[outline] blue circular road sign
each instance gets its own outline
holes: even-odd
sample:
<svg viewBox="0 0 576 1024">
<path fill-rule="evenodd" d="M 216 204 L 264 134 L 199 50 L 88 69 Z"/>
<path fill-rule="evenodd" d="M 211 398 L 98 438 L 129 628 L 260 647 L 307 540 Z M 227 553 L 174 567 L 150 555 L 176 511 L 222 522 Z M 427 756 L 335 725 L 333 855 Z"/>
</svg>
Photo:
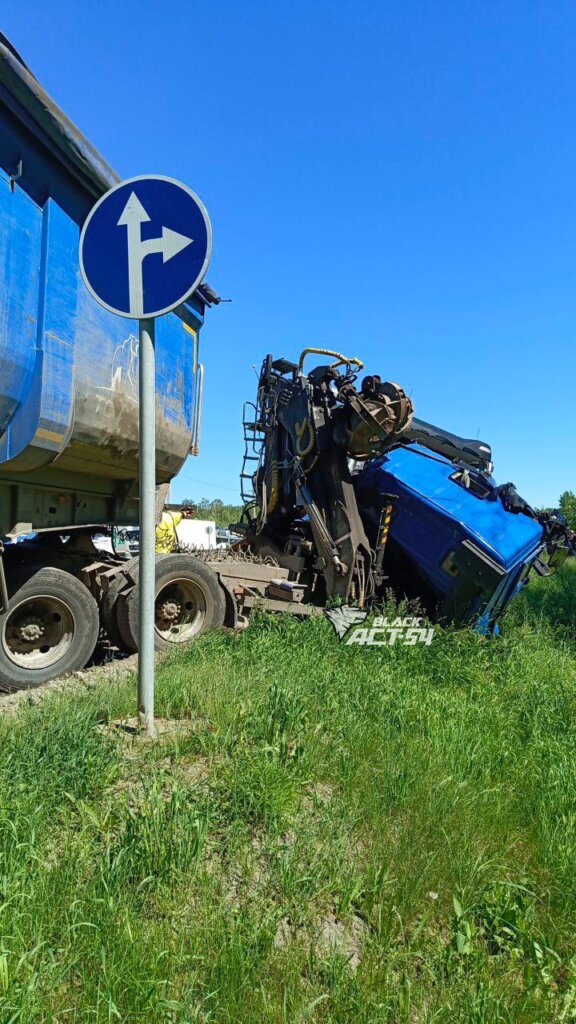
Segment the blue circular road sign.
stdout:
<svg viewBox="0 0 576 1024">
<path fill-rule="evenodd" d="M 109 190 L 92 208 L 83 226 L 80 239 L 80 269 L 88 290 L 101 305 L 119 315 L 136 319 L 157 317 L 172 310 L 187 298 L 202 281 L 210 261 L 212 237 L 209 217 L 201 201 L 186 185 L 167 177 L 151 175 L 128 179 Z"/>
</svg>

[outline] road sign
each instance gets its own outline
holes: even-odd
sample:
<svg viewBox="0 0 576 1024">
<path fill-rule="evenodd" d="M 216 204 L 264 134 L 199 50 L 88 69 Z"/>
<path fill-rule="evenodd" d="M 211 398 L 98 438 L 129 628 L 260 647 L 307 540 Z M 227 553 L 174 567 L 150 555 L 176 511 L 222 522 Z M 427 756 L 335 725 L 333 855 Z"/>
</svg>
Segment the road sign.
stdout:
<svg viewBox="0 0 576 1024">
<path fill-rule="evenodd" d="M 172 310 L 189 296 L 203 279 L 211 256 L 211 225 L 205 208 L 196 195 L 184 184 L 163 176 L 150 175 L 128 179 L 108 191 L 93 207 L 83 227 L 80 240 L 80 269 L 87 287 L 95 299 L 108 310 L 122 316 L 137 319 L 157 317 Z"/>
<path fill-rule="evenodd" d="M 106 309 L 121 316 L 139 319 L 139 413 L 139 624 L 138 711 L 141 727 L 154 735 L 155 545 L 155 318 L 172 310 L 188 298 L 204 277 L 211 256 L 211 225 L 203 204 L 186 185 L 164 176 L 147 176 L 129 179 L 112 188 L 92 208 L 81 231 L 79 256 L 81 273 L 89 292 Z"/>
</svg>

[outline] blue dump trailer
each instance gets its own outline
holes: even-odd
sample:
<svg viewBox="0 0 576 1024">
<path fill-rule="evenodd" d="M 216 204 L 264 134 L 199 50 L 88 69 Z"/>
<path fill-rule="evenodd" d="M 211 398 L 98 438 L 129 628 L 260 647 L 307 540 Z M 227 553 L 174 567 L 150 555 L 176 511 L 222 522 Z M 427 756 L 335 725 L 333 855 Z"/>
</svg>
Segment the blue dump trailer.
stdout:
<svg viewBox="0 0 576 1024">
<path fill-rule="evenodd" d="M 138 324 L 109 313 L 93 300 L 80 278 L 78 263 L 79 232 L 89 209 L 119 178 L 54 103 L 4 39 L 0 46 L 0 279 L 0 534 L 17 535 L 22 532 L 101 523 L 137 523 L 138 421 Z M 173 314 L 160 319 L 157 328 L 157 483 L 168 483 L 194 448 L 198 409 L 198 341 L 206 306 L 215 298 L 208 287 L 201 288 Z"/>
<path fill-rule="evenodd" d="M 46 93 L 7 39 L 0 35 L 0 382 L 0 536 L 4 555 L 0 562 L 0 687 L 40 682 L 62 671 L 81 667 L 92 653 L 100 624 L 97 610 L 112 579 L 99 583 L 84 572 L 97 553 L 88 543 L 90 526 L 138 523 L 138 323 L 112 315 L 95 302 L 80 279 L 78 255 L 79 231 L 94 202 L 120 179 Z M 202 285 L 175 312 L 158 320 L 156 336 L 157 368 L 157 480 L 160 505 L 169 482 L 197 446 L 200 406 L 199 336 L 206 308 L 218 300 L 208 285 Z M 12 543 L 32 534 L 35 540 Z"/>
</svg>

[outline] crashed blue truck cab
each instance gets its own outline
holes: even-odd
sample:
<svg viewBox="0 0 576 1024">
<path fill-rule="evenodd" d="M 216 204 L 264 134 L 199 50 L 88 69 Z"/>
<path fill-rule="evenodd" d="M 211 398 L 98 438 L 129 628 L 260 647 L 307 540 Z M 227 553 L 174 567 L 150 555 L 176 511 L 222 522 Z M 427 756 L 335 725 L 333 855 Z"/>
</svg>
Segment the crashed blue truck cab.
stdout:
<svg viewBox="0 0 576 1024">
<path fill-rule="evenodd" d="M 442 622 L 474 622 L 480 630 L 486 630 L 496 624 L 510 601 L 527 581 L 529 570 L 544 549 L 544 527 L 536 518 L 507 510 L 492 478 L 455 465 L 452 461 L 416 443 L 396 448 L 370 463 L 356 478 L 355 489 L 365 519 L 371 532 L 377 527 L 383 507 L 390 503 L 391 513 L 385 560 L 386 571 L 398 591 L 418 600 L 430 617 Z"/>
</svg>

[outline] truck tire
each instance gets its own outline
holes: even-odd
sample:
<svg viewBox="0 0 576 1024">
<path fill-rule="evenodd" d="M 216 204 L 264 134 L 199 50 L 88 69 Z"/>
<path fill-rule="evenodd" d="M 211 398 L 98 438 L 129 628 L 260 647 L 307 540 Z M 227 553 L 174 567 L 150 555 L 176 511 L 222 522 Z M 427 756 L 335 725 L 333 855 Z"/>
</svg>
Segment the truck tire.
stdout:
<svg viewBox="0 0 576 1024">
<path fill-rule="evenodd" d="M 174 645 L 188 643 L 206 630 L 224 625 L 226 610 L 225 595 L 213 570 L 204 563 L 187 554 L 175 554 L 158 557 L 156 561 L 155 648 L 159 650 L 173 649 Z M 117 622 L 125 647 L 132 652 L 138 650 L 139 620 L 139 590 L 137 584 L 129 593 L 120 596 L 117 602 Z M 137 579 L 137 571 L 131 574 Z"/>
<path fill-rule="evenodd" d="M 84 668 L 94 651 L 99 633 L 99 617 L 97 604 L 88 590 L 76 577 L 58 568 L 42 567 L 18 585 L 11 597 L 8 611 L 0 614 L 0 692 L 8 692 L 35 687 L 57 676 Z"/>
</svg>

